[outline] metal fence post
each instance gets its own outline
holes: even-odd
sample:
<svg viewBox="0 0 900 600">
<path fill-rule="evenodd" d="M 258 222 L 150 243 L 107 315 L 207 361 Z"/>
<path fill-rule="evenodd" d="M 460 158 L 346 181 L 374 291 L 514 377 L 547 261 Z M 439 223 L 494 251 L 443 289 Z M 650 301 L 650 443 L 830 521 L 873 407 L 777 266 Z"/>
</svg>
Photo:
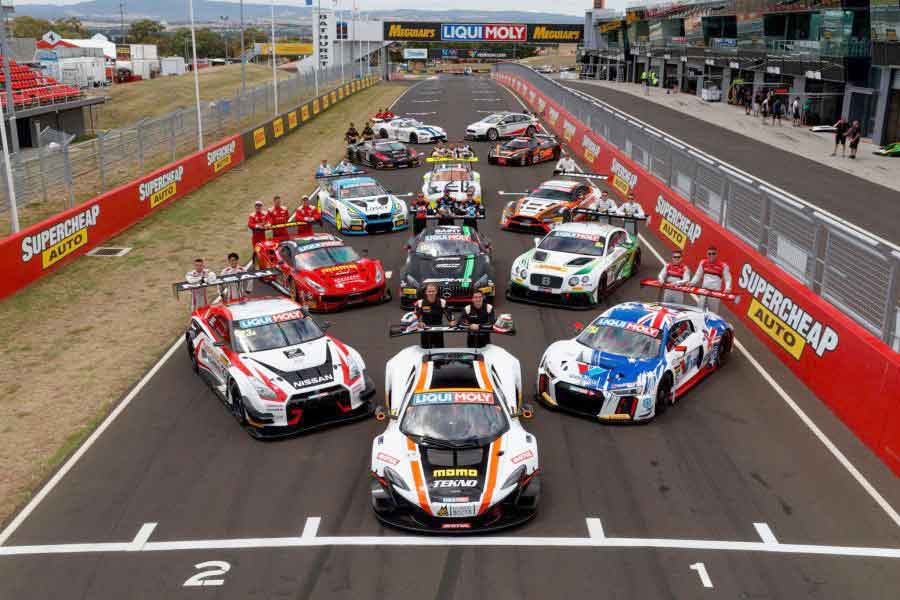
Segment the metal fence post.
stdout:
<svg viewBox="0 0 900 600">
<path fill-rule="evenodd" d="M 172 161 L 175 161 L 176 157 L 177 146 L 176 135 L 176 125 L 175 120 L 180 111 L 171 115 L 168 122 L 169 124 L 169 142 L 171 150 Z"/>
<path fill-rule="evenodd" d="M 100 191 L 101 193 L 106 191 L 106 180 L 105 167 L 103 153 L 103 143 L 105 135 L 104 133 L 99 133 L 95 141 L 97 160 L 100 179 Z"/>
<path fill-rule="evenodd" d="M 69 149 L 70 143 L 74 137 L 64 141 L 62 145 L 62 150 L 64 170 L 64 179 L 67 190 L 69 203 L 69 208 L 74 208 L 74 186 Z"/>
<path fill-rule="evenodd" d="M 138 150 L 137 154 L 138 158 L 139 173 L 143 173 L 144 165 L 144 142 L 143 137 L 144 125 L 148 119 L 144 118 L 137 124 L 136 130 Z"/>
</svg>

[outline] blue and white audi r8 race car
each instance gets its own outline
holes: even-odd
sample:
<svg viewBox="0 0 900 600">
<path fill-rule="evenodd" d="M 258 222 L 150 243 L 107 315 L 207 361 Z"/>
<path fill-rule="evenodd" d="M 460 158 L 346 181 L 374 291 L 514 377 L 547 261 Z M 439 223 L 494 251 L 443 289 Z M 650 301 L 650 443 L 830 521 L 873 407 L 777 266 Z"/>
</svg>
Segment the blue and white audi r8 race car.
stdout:
<svg viewBox="0 0 900 600">
<path fill-rule="evenodd" d="M 317 202 L 320 211 L 324 219 L 331 224 L 342 234 L 359 235 L 370 233 L 388 232 L 406 229 L 409 225 L 408 208 L 405 202 L 390 194 L 374 178 L 363 176 L 328 179 L 324 181 L 314 193 L 313 202 Z"/>
<path fill-rule="evenodd" d="M 441 127 L 424 124 L 416 119 L 403 117 L 399 117 L 386 121 L 376 122 L 373 127 L 377 137 L 403 141 L 414 144 L 419 143 L 434 143 L 440 141 L 447 141 L 446 131 Z"/>
<path fill-rule="evenodd" d="M 733 327 L 718 315 L 683 305 L 628 302 L 609 308 L 572 339 L 555 342 L 547 348 L 539 364 L 537 398 L 548 407 L 606 421 L 646 421 L 661 413 L 705 377 L 725 364 L 731 352 L 734 338 Z"/>
<path fill-rule="evenodd" d="M 255 438 L 279 437 L 340 421 L 367 416 L 371 411 L 369 399 L 376 390 L 366 371 L 366 365 L 358 352 L 324 333 L 323 329 L 297 302 L 284 298 L 256 298 L 209 305 L 195 310 L 185 337 L 191 368 L 206 381 L 238 421 Z"/>
<path fill-rule="evenodd" d="M 521 524 L 535 515 L 540 496 L 538 450 L 535 438 L 523 428 L 519 420 L 530 417 L 531 409 L 520 404 L 521 374 L 519 361 L 503 348 L 490 344 L 481 349 L 461 348 L 424 349 L 419 346 L 408 347 L 392 358 L 386 365 L 387 408 L 378 408 L 377 416 L 388 423 L 385 431 L 373 440 L 371 461 L 371 499 L 377 518 L 385 524 L 414 531 L 446 534 L 485 532 Z"/>
</svg>

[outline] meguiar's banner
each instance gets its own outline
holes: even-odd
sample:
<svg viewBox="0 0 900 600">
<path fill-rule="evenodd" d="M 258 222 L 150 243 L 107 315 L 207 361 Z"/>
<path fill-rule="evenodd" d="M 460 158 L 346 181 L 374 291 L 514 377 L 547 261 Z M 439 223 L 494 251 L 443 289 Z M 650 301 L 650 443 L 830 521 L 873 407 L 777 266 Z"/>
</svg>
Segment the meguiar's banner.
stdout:
<svg viewBox="0 0 900 600">
<path fill-rule="evenodd" d="M 104 242 L 160 208 L 179 199 L 226 172 L 244 160 L 242 136 L 236 135 L 224 139 L 199 152 L 163 167 L 143 177 L 101 195 L 85 203 L 43 221 L 0 241 L 0 264 L 4 265 L 4 276 L 0 282 L 0 298 L 11 294 Z"/>
<path fill-rule="evenodd" d="M 545 122 L 593 172 L 608 175 L 611 187 L 622 198 L 632 191 L 650 218 L 647 224 L 649 231 L 671 248 L 682 249 L 685 260 L 692 268 L 702 260 L 708 246 L 716 246 L 721 259 L 729 263 L 733 279 L 732 290 L 740 295 L 739 304 L 725 306 L 751 331 L 860 437 L 896 473 L 900 476 L 900 405 L 897 401 L 900 384 L 900 356 L 883 342 L 728 231 L 692 204 L 652 176 L 644 169 L 522 78 L 500 73 L 493 76 L 542 114 Z"/>
</svg>

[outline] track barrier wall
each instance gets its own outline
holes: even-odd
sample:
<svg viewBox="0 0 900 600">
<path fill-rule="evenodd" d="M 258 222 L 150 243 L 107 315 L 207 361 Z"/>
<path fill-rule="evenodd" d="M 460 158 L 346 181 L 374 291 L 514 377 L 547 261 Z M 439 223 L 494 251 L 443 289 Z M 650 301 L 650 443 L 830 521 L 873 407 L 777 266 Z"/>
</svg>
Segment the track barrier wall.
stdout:
<svg viewBox="0 0 900 600">
<path fill-rule="evenodd" d="M 900 356 L 886 344 L 716 222 L 690 202 L 665 185 L 524 78 L 500 71 L 493 76 L 541 115 L 548 126 L 592 172 L 610 175 L 609 184 L 621 199 L 631 191 L 650 217 L 647 228 L 669 247 L 682 249 L 687 264 L 694 268 L 703 259 L 708 246 L 716 246 L 722 259 L 730 265 L 733 279 L 732 290 L 740 295 L 739 303 L 727 307 L 786 365 L 865 443 L 899 476 L 900 472 Z"/>
<path fill-rule="evenodd" d="M 345 98 L 376 83 L 379 79 L 371 77 L 347 83 L 328 91 L 288 112 L 242 134 L 227 137 L 199 151 L 14 234 L 0 240 L 0 263 L 4 268 L 4 276 L 0 281 L 0 299 L 10 295 L 95 248 L 143 219 L 231 170 L 251 155 L 270 146 Z"/>
</svg>

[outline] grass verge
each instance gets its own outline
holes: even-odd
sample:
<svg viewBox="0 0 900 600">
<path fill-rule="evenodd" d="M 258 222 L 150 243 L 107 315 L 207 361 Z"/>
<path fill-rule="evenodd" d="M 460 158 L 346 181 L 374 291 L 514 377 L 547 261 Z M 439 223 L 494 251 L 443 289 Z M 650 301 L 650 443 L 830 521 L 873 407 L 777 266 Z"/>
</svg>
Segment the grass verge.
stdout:
<svg viewBox="0 0 900 600">
<path fill-rule="evenodd" d="M 0 331 L 0 346 L 6 350 L 0 368 L 0 408 L 6 416 L 0 430 L 0 522 L 5 522 L 90 433 L 135 382 L 160 357 L 183 330 L 189 311 L 184 297 L 180 303 L 172 299 L 169 283 L 182 279 L 194 256 L 203 256 L 214 270 L 222 269 L 228 251 L 237 251 L 247 260 L 251 243 L 245 220 L 257 198 L 269 204 L 273 195 L 280 194 L 292 208 L 299 203 L 299 197 L 315 187 L 314 168 L 322 158 L 337 159 L 344 153 L 342 134 L 348 121 L 360 122 L 372 115 L 373 107 L 390 105 L 406 87 L 402 84 L 382 84 L 351 96 L 269 150 L 250 159 L 244 165 L 129 229 L 107 244 L 134 248 L 123 258 L 83 257 L 0 303 L 0 319 L 15 326 Z"/>
</svg>

